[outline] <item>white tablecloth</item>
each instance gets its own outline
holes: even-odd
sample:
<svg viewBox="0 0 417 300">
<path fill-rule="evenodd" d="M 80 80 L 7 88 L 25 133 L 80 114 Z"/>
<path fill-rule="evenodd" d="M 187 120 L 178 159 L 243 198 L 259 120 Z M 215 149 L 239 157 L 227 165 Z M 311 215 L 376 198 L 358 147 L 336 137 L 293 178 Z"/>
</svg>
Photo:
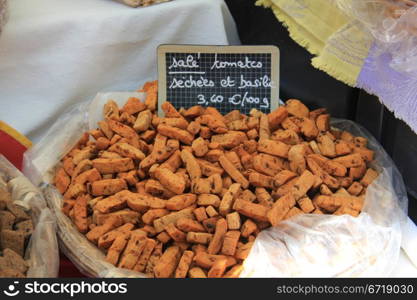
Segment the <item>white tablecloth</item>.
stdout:
<svg viewBox="0 0 417 300">
<path fill-rule="evenodd" d="M 239 40 L 234 22 L 223 0 L 178 0 L 143 8 L 132 8 L 111 0 L 9 0 L 10 17 L 0 38 L 0 118 L 36 142 L 61 113 L 74 103 L 91 100 L 98 91 L 114 91 L 133 90 L 146 81 L 156 79 L 156 49 L 159 44 L 169 43 L 186 44 L 238 44 Z"/>
</svg>

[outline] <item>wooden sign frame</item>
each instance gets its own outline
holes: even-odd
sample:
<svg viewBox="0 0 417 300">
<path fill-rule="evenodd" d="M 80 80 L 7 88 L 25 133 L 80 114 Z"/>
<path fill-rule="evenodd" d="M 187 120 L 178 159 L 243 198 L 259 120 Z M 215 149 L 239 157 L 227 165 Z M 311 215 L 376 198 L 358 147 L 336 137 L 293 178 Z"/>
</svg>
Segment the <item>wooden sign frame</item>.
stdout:
<svg viewBox="0 0 417 300">
<path fill-rule="evenodd" d="M 161 106 L 167 99 L 167 92 L 166 53 L 180 53 L 185 54 L 189 53 L 226 54 L 261 54 L 265 53 L 271 55 L 271 68 L 270 70 L 271 74 L 270 78 L 273 85 L 271 88 L 270 101 L 270 111 L 272 111 L 279 106 L 279 80 L 280 76 L 279 71 L 280 55 L 279 48 L 271 45 L 241 46 L 223 46 L 201 45 L 172 45 L 164 44 L 157 47 L 158 69 L 158 111 L 161 116 Z"/>
</svg>

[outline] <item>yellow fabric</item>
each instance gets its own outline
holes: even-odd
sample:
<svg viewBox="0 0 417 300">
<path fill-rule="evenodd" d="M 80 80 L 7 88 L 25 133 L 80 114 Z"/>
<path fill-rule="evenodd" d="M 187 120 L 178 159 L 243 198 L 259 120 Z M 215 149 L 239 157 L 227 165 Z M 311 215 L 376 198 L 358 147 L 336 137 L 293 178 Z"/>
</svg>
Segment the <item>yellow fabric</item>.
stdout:
<svg viewBox="0 0 417 300">
<path fill-rule="evenodd" d="M 342 81 L 351 86 L 355 86 L 356 81 L 368 52 L 371 42 L 371 37 L 361 29 L 360 25 L 352 21 L 346 16 L 329 0 L 257 0 L 256 5 L 263 6 L 267 8 L 271 8 L 278 20 L 286 26 L 292 39 L 305 48 L 311 53 L 316 56 L 312 61 L 312 65 L 317 68 L 326 72 L 337 79 Z"/>
<path fill-rule="evenodd" d="M 16 140 L 21 144 L 27 148 L 29 148 L 32 146 L 32 142 L 27 138 L 16 130 L 8 125 L 8 124 L 0 120 L 0 131 L 2 131 L 6 133 L 10 136 L 14 138 Z"/>
</svg>

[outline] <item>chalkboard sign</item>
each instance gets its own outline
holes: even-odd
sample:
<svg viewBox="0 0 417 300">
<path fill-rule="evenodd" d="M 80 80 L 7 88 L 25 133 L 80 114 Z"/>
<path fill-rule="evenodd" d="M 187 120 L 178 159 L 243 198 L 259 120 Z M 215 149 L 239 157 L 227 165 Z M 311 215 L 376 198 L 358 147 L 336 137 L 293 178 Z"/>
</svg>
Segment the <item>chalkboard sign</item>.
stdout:
<svg viewBox="0 0 417 300">
<path fill-rule="evenodd" d="M 279 49 L 274 46 L 209 46 L 187 45 L 160 45 L 158 49 L 158 74 L 159 80 L 158 85 L 158 102 L 160 107 L 163 102 L 169 101 L 178 109 L 182 107 L 186 109 L 195 105 L 210 106 L 215 107 L 224 114 L 237 109 L 243 113 L 248 114 L 253 107 L 267 114 L 278 106 L 279 93 Z"/>
</svg>

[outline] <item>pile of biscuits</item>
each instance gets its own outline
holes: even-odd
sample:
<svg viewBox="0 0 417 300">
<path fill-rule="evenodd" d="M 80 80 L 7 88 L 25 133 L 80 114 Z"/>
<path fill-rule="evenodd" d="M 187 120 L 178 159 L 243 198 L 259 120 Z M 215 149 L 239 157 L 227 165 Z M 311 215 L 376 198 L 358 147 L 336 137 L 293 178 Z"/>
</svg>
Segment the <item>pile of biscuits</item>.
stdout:
<svg viewBox="0 0 417 300">
<path fill-rule="evenodd" d="M 98 123 L 98 128 L 85 133 L 77 144 L 62 160 L 56 171 L 55 186 L 63 196 L 63 212 L 72 219 L 79 232 L 105 253 L 107 261 L 116 266 L 144 273 L 150 277 L 238 277 L 244 260 L 248 255 L 258 232 L 300 214 L 349 214 L 356 217 L 362 209 L 367 187 L 379 174 L 368 165 L 374 158 L 374 152 L 367 148 L 367 139 L 329 127 L 330 116 L 325 109 L 309 110 L 300 100 L 292 99 L 268 115 L 253 109 L 247 117 L 236 110 L 222 116 L 215 108 L 197 106 L 177 110 L 168 102 L 162 103 L 163 117 L 157 117 L 157 82 L 149 82 L 141 90 L 147 93 L 145 103 L 131 97 L 122 108 L 110 99 L 104 107 L 104 119 Z"/>
<path fill-rule="evenodd" d="M 13 203 L 11 195 L 6 186 L 0 188 L 0 277 L 25 277 L 28 268 L 28 264 L 23 257 L 25 254 L 26 248 L 34 228 L 30 215 L 26 213 L 24 209 Z"/>
</svg>

